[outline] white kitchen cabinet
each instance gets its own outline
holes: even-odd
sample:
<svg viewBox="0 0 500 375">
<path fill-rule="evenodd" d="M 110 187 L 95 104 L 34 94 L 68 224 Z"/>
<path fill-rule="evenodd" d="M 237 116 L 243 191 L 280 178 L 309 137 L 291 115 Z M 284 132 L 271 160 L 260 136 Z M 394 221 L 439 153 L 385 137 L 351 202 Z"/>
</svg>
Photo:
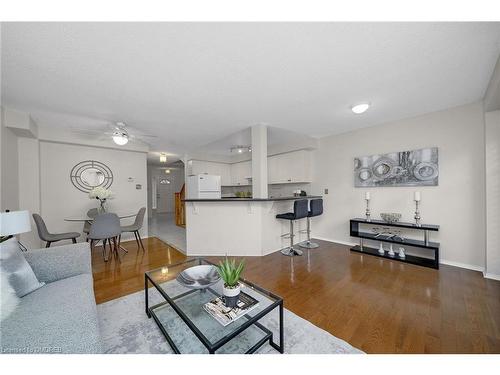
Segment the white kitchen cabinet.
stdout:
<svg viewBox="0 0 500 375">
<path fill-rule="evenodd" d="M 268 183 L 271 184 L 293 183 L 306 182 L 312 182 L 312 175 L 311 171 L 312 167 L 311 156 L 311 152 L 304 150 L 275 155 L 268 157 Z"/>
<path fill-rule="evenodd" d="M 231 182 L 232 185 L 237 186 L 251 185 L 252 170 L 251 165 L 251 161 L 245 161 L 243 162 L 233 163 L 230 168 Z"/>
<path fill-rule="evenodd" d="M 312 182 L 312 159 L 311 152 L 306 150 L 300 150 L 287 153 L 275 155 L 268 157 L 268 184 L 307 183 Z M 188 163 L 188 175 L 204 174 L 217 175 L 221 176 L 221 186 L 247 186 L 252 184 L 252 173 L 251 160 L 232 164 L 206 161 L 196 160 L 190 160 Z"/>
<path fill-rule="evenodd" d="M 221 176 L 221 186 L 227 186 L 231 185 L 231 174 L 230 170 L 231 168 L 230 164 L 206 161 L 194 160 L 189 160 L 189 164 L 190 162 L 188 174 L 193 175 L 203 174 L 216 175 Z"/>
</svg>

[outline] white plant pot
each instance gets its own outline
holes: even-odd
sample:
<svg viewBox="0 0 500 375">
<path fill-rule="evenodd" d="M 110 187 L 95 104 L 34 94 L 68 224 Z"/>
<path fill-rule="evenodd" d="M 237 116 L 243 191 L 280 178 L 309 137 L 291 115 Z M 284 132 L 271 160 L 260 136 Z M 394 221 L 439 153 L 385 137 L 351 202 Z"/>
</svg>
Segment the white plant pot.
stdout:
<svg viewBox="0 0 500 375">
<path fill-rule="evenodd" d="M 236 306 L 238 301 L 241 288 L 240 284 L 238 284 L 238 286 L 233 288 L 229 288 L 225 286 L 223 288 L 223 294 L 225 298 L 225 303 L 227 307 L 231 307 L 232 308 Z"/>
</svg>

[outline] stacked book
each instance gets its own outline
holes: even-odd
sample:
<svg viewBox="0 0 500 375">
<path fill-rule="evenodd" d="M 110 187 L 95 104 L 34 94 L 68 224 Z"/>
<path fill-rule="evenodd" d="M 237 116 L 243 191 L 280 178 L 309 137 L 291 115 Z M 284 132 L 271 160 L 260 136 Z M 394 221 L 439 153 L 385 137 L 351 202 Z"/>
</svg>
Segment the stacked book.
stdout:
<svg viewBox="0 0 500 375">
<path fill-rule="evenodd" d="M 244 292 L 240 292 L 239 300 L 236 307 L 232 308 L 227 307 L 224 302 L 224 296 L 218 297 L 204 305 L 204 309 L 221 324 L 225 326 L 235 321 L 252 310 L 258 306 L 258 301 L 254 298 Z"/>
</svg>

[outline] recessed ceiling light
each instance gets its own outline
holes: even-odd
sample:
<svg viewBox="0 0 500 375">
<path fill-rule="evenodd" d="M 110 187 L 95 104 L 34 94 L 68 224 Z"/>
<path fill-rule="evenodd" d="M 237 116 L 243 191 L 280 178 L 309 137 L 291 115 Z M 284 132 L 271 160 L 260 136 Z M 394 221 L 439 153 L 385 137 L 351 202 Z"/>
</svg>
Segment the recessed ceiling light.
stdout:
<svg viewBox="0 0 500 375">
<path fill-rule="evenodd" d="M 171 172 L 170 169 L 165 169 L 165 173 L 168 174 L 172 173 Z"/>
<path fill-rule="evenodd" d="M 167 160 L 167 155 L 165 153 L 161 153 L 160 156 L 160 162 L 165 163 Z"/>
<path fill-rule="evenodd" d="M 363 104 L 358 104 L 351 107 L 352 112 L 356 114 L 361 114 L 368 110 L 368 109 L 370 106 L 370 104 L 368 103 L 361 103 Z"/>
</svg>

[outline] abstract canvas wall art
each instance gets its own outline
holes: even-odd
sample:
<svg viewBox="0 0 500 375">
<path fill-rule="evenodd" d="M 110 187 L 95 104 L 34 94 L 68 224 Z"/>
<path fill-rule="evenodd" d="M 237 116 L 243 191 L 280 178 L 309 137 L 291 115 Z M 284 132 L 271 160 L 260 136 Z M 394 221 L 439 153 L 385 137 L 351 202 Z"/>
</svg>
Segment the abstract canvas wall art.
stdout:
<svg viewBox="0 0 500 375">
<path fill-rule="evenodd" d="M 355 187 L 373 187 L 396 186 L 437 186 L 439 174 L 438 151 L 437 147 L 422 149 L 359 157 L 354 159 L 354 183 Z"/>
</svg>

